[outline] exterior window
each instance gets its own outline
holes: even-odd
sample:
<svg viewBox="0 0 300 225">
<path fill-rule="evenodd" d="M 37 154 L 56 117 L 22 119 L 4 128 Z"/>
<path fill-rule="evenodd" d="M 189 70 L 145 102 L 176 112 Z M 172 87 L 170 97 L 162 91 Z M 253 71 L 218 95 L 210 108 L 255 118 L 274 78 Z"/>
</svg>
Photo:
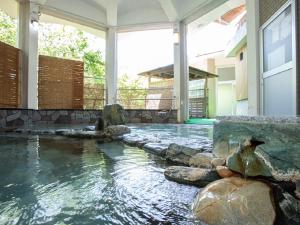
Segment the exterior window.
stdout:
<svg viewBox="0 0 300 225">
<path fill-rule="evenodd" d="M 293 7 L 289 6 L 274 20 L 263 30 L 263 38 L 264 46 L 263 44 L 264 56 L 264 72 L 272 70 L 292 61 L 292 8 Z"/>
</svg>

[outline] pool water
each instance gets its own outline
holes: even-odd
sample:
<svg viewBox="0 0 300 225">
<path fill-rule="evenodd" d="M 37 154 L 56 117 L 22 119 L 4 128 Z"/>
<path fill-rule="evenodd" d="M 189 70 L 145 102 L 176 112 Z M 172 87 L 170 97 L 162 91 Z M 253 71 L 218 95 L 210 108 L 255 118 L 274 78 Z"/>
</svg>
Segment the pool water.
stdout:
<svg viewBox="0 0 300 225">
<path fill-rule="evenodd" d="M 21 225 L 48 224 L 81 224 L 113 225 L 138 224 L 195 224 L 191 214 L 191 204 L 199 189 L 191 186 L 182 185 L 166 180 L 163 175 L 164 169 L 168 166 L 165 161 L 138 148 L 125 146 L 121 143 L 98 144 L 96 140 L 88 140 L 68 139 L 60 137 L 12 136 L 0 136 L 0 225 L 15 224 Z"/>
</svg>

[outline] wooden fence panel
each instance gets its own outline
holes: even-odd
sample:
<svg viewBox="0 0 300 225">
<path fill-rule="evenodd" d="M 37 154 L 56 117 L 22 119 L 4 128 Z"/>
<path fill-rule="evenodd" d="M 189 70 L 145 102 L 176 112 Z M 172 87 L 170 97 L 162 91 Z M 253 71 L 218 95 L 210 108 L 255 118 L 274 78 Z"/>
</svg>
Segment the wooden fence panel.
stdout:
<svg viewBox="0 0 300 225">
<path fill-rule="evenodd" d="M 7 44 L 0 42 L 0 107 L 5 108 L 17 108 L 19 105 L 19 64 L 20 50 Z"/>
<path fill-rule="evenodd" d="M 39 109 L 83 109 L 83 86 L 84 66 L 83 62 L 52 57 L 46 56 L 39 56 L 39 80 L 38 93 Z"/>
</svg>

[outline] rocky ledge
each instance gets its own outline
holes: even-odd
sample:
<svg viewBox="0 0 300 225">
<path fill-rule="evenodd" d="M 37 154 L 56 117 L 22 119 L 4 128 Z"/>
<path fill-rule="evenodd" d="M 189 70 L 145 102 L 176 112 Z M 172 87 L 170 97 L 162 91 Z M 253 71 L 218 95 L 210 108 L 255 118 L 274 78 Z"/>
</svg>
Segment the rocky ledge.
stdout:
<svg viewBox="0 0 300 225">
<path fill-rule="evenodd" d="M 165 157 L 171 161 L 183 164 L 183 166 L 171 166 L 165 170 L 165 177 L 169 180 L 180 183 L 204 187 L 199 193 L 193 204 L 193 212 L 196 218 L 209 225 L 239 225 L 243 224 L 280 225 L 300 225 L 300 127 L 299 118 L 284 118 L 226 117 L 221 121 L 217 122 L 214 127 L 214 147 L 212 152 L 201 149 L 188 148 L 172 144 L 167 148 Z"/>
<path fill-rule="evenodd" d="M 169 161 L 177 164 L 184 165 L 189 165 L 192 157 L 199 153 L 212 153 L 212 140 L 208 138 L 199 136 L 191 138 L 174 136 L 160 136 L 159 132 L 154 133 L 150 132 L 145 132 L 141 130 L 134 130 L 132 133 L 124 135 L 123 142 L 128 145 L 141 148 L 151 153 L 165 158 Z"/>
<path fill-rule="evenodd" d="M 106 105 L 103 110 L 103 117 L 99 117 L 96 122 L 95 126 L 88 126 L 82 129 L 60 129 L 56 130 L 47 128 L 48 129 L 22 128 L 6 130 L 5 132 L 12 132 L 29 134 L 44 135 L 57 135 L 71 138 L 92 139 L 97 139 L 98 142 L 110 142 L 116 140 L 122 140 L 124 134 L 130 133 L 130 127 L 125 126 L 126 122 L 124 114 L 125 114 L 124 110 L 122 106 L 118 104 L 111 105 Z"/>
</svg>

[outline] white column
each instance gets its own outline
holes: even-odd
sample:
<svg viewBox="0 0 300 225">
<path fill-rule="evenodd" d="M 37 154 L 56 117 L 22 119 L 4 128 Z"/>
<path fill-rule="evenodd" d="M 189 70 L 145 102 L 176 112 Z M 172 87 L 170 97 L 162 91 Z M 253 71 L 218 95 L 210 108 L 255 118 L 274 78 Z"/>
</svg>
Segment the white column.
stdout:
<svg viewBox="0 0 300 225">
<path fill-rule="evenodd" d="M 115 28 L 108 28 L 106 36 L 106 63 L 105 61 L 106 68 L 105 66 L 106 71 L 106 75 L 107 103 L 110 104 L 115 104 L 117 99 L 117 76 L 118 72 L 117 57 L 117 34 L 117 29 Z"/>
<path fill-rule="evenodd" d="M 208 80 L 208 86 L 207 84 L 208 90 L 208 115 L 206 115 L 210 118 L 215 118 L 217 113 L 217 78 L 211 78 L 209 79 Z M 210 59 L 207 59 L 207 63 L 206 68 L 207 71 L 214 74 L 216 73 L 215 64 L 215 59 Z"/>
<path fill-rule="evenodd" d="M 260 62 L 259 39 L 259 0 L 246 0 L 247 16 L 247 63 L 248 85 L 248 115 L 255 116 L 260 114 Z"/>
<path fill-rule="evenodd" d="M 27 0 L 19 1 L 19 20 L 18 33 L 19 35 L 18 40 L 19 47 L 22 51 L 21 81 L 22 83 L 21 91 L 22 107 L 30 109 L 38 109 L 38 27 L 39 9 L 38 5 Z"/>
<path fill-rule="evenodd" d="M 174 24 L 174 39 L 178 39 L 174 41 L 174 89 L 176 100 L 175 106 L 178 111 L 177 120 L 180 124 L 189 118 L 189 107 L 188 92 L 189 72 L 187 54 L 187 26 L 182 22 L 178 23 Z"/>
</svg>

